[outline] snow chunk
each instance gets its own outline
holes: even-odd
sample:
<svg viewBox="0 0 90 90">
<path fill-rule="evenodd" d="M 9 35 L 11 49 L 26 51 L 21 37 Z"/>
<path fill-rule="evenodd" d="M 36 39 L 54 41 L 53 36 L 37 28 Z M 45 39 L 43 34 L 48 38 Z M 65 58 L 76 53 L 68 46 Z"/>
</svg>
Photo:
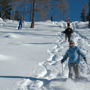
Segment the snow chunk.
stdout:
<svg viewBox="0 0 90 90">
<path fill-rule="evenodd" d="M 20 35 L 10 33 L 8 34 L 7 34 L 3 37 L 10 38 L 14 38 L 15 39 L 20 37 Z"/>
</svg>

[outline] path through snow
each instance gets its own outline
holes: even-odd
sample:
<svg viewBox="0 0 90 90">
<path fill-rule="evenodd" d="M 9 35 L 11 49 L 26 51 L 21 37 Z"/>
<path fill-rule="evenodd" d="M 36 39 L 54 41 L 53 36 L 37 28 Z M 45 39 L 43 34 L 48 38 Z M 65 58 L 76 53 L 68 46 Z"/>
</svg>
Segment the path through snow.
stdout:
<svg viewBox="0 0 90 90">
<path fill-rule="evenodd" d="M 56 45 L 52 48 L 48 50 L 47 51 L 49 55 L 49 58 L 48 59 L 44 61 L 39 63 L 39 67 L 36 72 L 35 77 L 38 77 L 34 80 L 26 79 L 22 81 L 19 82 L 18 89 L 16 90 L 89 90 L 90 86 L 90 73 L 87 66 L 83 60 L 81 61 L 80 66 L 80 71 L 81 75 L 85 76 L 84 77 L 81 81 L 75 82 L 71 80 L 67 79 L 69 80 L 66 81 L 59 78 L 67 78 L 68 76 L 68 66 L 66 61 L 63 65 L 63 67 L 60 62 L 60 61 L 65 52 L 68 48 L 68 42 L 66 41 L 65 40 L 63 35 L 60 31 L 58 34 L 58 40 L 56 41 Z M 90 46 L 90 45 L 87 38 L 84 37 L 77 32 L 74 32 L 72 39 L 73 37 L 73 39 L 81 50 L 86 54 L 88 53 L 88 49 Z M 43 79 L 44 80 L 39 80 L 39 79 Z"/>
</svg>

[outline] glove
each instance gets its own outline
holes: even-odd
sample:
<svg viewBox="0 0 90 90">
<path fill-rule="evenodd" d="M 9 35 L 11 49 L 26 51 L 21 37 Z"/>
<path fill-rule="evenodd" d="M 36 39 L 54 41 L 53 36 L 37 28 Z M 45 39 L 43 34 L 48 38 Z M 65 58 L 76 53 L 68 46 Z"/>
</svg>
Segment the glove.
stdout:
<svg viewBox="0 0 90 90">
<path fill-rule="evenodd" d="M 65 33 L 65 31 L 60 32 L 63 33 Z"/>
<path fill-rule="evenodd" d="M 61 64 L 65 61 L 62 59 L 61 62 Z"/>
<path fill-rule="evenodd" d="M 84 57 L 84 61 L 87 63 L 86 57 L 85 59 Z"/>
</svg>

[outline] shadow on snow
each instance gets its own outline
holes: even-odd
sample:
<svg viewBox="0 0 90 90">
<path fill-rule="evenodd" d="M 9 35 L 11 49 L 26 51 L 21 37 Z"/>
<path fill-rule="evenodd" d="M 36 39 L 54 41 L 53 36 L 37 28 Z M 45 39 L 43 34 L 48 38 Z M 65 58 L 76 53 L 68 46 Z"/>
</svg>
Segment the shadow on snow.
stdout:
<svg viewBox="0 0 90 90">
<path fill-rule="evenodd" d="M 4 78 L 17 79 L 30 79 L 32 81 L 38 81 L 36 80 L 41 81 L 45 84 L 44 85 L 48 84 L 53 81 L 62 81 L 63 82 L 67 80 L 67 78 L 58 78 L 52 79 L 48 80 L 50 79 L 39 78 L 26 76 L 6 76 L 2 75 L 1 77 L 0 75 L 0 78 Z"/>
</svg>

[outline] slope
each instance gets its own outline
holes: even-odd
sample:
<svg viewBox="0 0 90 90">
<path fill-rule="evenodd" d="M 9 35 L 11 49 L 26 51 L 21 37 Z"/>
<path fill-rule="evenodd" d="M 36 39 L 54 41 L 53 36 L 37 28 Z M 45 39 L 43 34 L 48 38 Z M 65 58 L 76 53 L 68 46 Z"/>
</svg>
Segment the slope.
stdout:
<svg viewBox="0 0 90 90">
<path fill-rule="evenodd" d="M 30 77 L 27 81 L 26 79 L 21 81 L 19 84 L 18 89 L 16 90 L 38 90 L 36 89 L 41 90 L 89 90 L 90 86 L 89 87 L 90 81 L 90 72 L 88 67 L 90 67 L 90 65 L 87 66 L 83 60 L 81 61 L 80 66 L 80 73 L 82 77 L 82 79 L 77 82 L 75 82 L 69 79 L 67 81 L 61 78 L 67 78 L 68 76 L 68 66 L 66 61 L 63 65 L 63 67 L 60 63 L 60 61 L 61 59 L 68 47 L 68 42 L 64 40 L 64 36 L 61 32 L 63 29 L 58 33 L 57 32 L 58 39 L 57 37 L 56 45 L 48 50 L 49 58 L 46 59 L 46 60 L 39 63 L 39 67 L 36 71 L 34 77 L 37 77 L 33 79 L 35 80 L 30 79 Z M 88 63 L 90 64 L 89 58 L 90 58 L 89 54 L 90 52 L 90 37 L 87 37 L 87 33 L 89 36 L 90 34 L 88 29 L 84 30 L 84 29 L 79 30 L 81 29 L 75 29 L 76 26 L 74 22 L 72 25 L 72 26 L 75 32 L 74 33 L 72 38 L 73 38 L 76 43 L 77 46 L 81 48 L 81 49 L 87 56 Z M 59 24 L 59 26 L 62 24 L 58 23 L 53 23 L 58 26 Z"/>
</svg>

